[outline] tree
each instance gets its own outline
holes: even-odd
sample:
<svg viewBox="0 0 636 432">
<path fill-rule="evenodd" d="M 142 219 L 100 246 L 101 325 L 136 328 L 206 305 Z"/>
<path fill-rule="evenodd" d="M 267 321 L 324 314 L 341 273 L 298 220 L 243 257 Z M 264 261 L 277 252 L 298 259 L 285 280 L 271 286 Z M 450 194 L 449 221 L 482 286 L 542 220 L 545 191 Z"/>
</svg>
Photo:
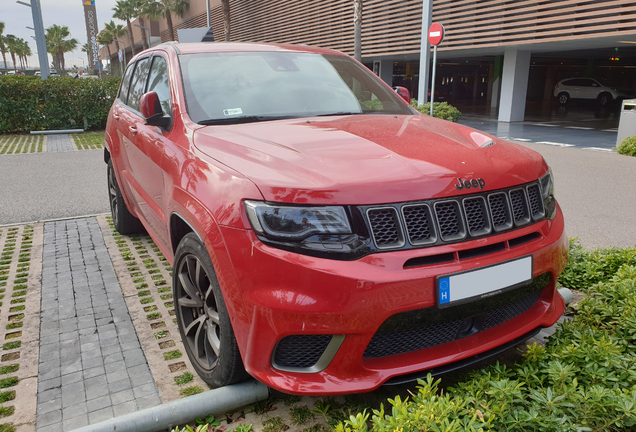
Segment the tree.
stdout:
<svg viewBox="0 0 636 432">
<path fill-rule="evenodd" d="M 128 40 L 129 44 L 131 47 L 133 57 L 136 53 L 134 45 L 135 44 L 134 39 L 132 26 L 131 21 L 138 17 L 139 2 L 138 0 L 118 0 L 115 6 L 112 10 L 114 11 L 113 17 L 121 20 L 126 22 L 127 26 Z"/>
<path fill-rule="evenodd" d="M 109 34 L 111 38 L 115 43 L 116 50 L 119 51 L 120 49 L 118 39 L 122 38 L 126 34 L 127 30 L 121 24 L 117 24 L 112 20 L 104 25 L 104 30 Z M 125 51 L 125 46 L 124 49 Z M 119 59 L 118 62 L 119 64 Z"/>
<path fill-rule="evenodd" d="M 92 49 L 92 45 L 89 40 L 89 42 L 87 43 L 82 45 L 81 47 L 81 51 L 87 54 L 88 65 L 92 64 L 91 63 Z"/>
<path fill-rule="evenodd" d="M 7 49 L 5 43 L 5 36 L 3 36 L 3 33 L 5 28 L 5 24 L 4 22 L 0 22 L 0 51 L 2 52 L 3 62 L 4 62 L 5 74 L 8 70 L 8 69 L 6 61 L 6 53 Z"/>
<path fill-rule="evenodd" d="M 359 61 L 361 61 L 361 32 L 362 20 L 363 0 L 354 0 L 354 6 L 353 4 L 354 14 L 354 58 Z"/>
<path fill-rule="evenodd" d="M 22 69 L 26 70 L 26 68 L 28 65 L 28 56 L 32 55 L 32 53 L 28 43 L 23 38 L 19 38 L 16 43 L 16 54 L 20 62 Z"/>
<path fill-rule="evenodd" d="M 68 26 L 60 26 L 55 24 L 46 29 L 45 39 L 46 38 L 47 51 L 52 54 L 55 68 L 59 75 L 63 74 L 65 67 L 64 53 L 72 51 L 76 48 L 79 43 L 77 39 L 66 39 L 71 35 Z"/>
<path fill-rule="evenodd" d="M 175 41 L 176 39 L 175 30 L 172 21 L 172 14 L 182 17 L 187 9 L 189 8 L 189 4 L 188 0 L 150 0 L 145 10 L 149 13 L 145 16 L 152 17 L 161 17 L 165 18 L 170 32 L 171 40 Z"/>
<path fill-rule="evenodd" d="M 98 44 L 106 46 L 108 54 L 108 59 L 110 62 L 111 56 L 110 49 L 110 45 L 113 41 L 112 35 L 106 30 L 102 30 L 97 36 L 96 40 Z M 110 73 L 112 74 L 113 72 L 111 69 Z"/>
<path fill-rule="evenodd" d="M 7 34 L 4 38 L 4 42 L 7 50 L 10 54 L 12 59 L 13 65 L 13 69 L 15 70 L 17 69 L 16 56 L 17 51 L 19 50 L 18 45 L 18 38 L 11 34 Z"/>
<path fill-rule="evenodd" d="M 225 41 L 228 42 L 230 41 L 230 7 L 229 0 L 221 0 L 223 13 L 223 19 L 224 29 Z"/>
</svg>

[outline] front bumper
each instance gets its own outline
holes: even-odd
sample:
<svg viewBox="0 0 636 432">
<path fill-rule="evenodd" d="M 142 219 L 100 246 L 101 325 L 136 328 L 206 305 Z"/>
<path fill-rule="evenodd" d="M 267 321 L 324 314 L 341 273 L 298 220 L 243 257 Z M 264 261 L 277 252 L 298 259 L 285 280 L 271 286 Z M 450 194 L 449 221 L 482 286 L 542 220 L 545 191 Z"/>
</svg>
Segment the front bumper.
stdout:
<svg viewBox="0 0 636 432">
<path fill-rule="evenodd" d="M 222 286 L 245 367 L 252 376 L 269 386 L 290 393 L 319 395 L 371 391 L 391 378 L 430 369 L 469 358 L 496 348 L 539 328 L 552 326 L 562 314 L 564 302 L 555 289 L 556 280 L 567 262 L 568 241 L 564 231 L 563 217 L 559 207 L 555 218 L 500 235 L 468 242 L 414 250 L 378 253 L 353 261 L 340 261 L 306 256 L 270 247 L 260 242 L 251 231 L 225 227 L 221 229 L 236 279 L 235 289 Z M 536 302 L 529 309 L 506 322 L 475 334 L 432 347 L 404 353 L 373 358 L 365 357 L 364 353 L 377 330 L 391 316 L 403 312 L 436 307 L 435 280 L 437 276 L 488 266 L 530 254 L 534 256 L 533 278 L 549 276 Z M 292 335 L 344 335 L 344 340 L 323 370 L 308 370 L 303 373 L 280 370 L 273 366 L 272 354 L 281 339 Z M 505 243 L 506 249 L 483 255 L 441 264 L 404 268 L 404 264 L 408 259 L 437 254 L 451 253 L 496 244 Z M 533 239 L 520 245 L 507 241 L 526 236 Z"/>
</svg>

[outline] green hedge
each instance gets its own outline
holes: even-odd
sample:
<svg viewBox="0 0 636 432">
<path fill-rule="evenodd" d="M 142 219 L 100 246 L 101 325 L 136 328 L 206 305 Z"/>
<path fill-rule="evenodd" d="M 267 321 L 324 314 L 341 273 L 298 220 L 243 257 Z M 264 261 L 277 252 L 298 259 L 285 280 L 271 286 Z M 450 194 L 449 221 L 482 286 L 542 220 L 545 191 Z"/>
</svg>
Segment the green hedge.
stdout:
<svg viewBox="0 0 636 432">
<path fill-rule="evenodd" d="M 624 155 L 632 156 L 636 156 L 636 136 L 632 137 L 629 137 L 623 140 L 620 145 L 616 148 L 617 152 Z"/>
<path fill-rule="evenodd" d="M 19 75 L 0 76 L 0 133 L 27 132 L 33 130 L 90 129 L 104 129 L 109 111 L 117 92 L 120 78 L 107 78 L 103 80 L 87 78 L 77 79 L 70 77 L 50 77 L 44 81 L 39 77 Z"/>
<path fill-rule="evenodd" d="M 458 122 L 461 116 L 461 112 L 455 107 L 446 102 L 435 102 L 433 106 L 433 117 L 434 117 L 454 122 Z M 417 110 L 423 114 L 430 115 L 430 102 L 423 105 L 418 105 L 417 99 L 411 99 L 411 105 Z"/>
<path fill-rule="evenodd" d="M 605 280 L 589 288 L 588 297 L 576 307 L 577 312 L 573 320 L 560 325 L 544 346 L 530 345 L 522 361 L 512 366 L 496 364 L 481 370 L 469 373 L 462 381 L 442 392 L 439 391 L 439 382 L 429 377 L 419 381 L 418 391 L 409 399 L 388 399 L 391 407 L 353 415 L 335 428 L 335 432 L 391 432 L 440 431 L 449 432 L 472 431 L 534 431 L 538 432 L 589 431 L 635 431 L 636 425 L 636 266 L 624 264 Z"/>
</svg>

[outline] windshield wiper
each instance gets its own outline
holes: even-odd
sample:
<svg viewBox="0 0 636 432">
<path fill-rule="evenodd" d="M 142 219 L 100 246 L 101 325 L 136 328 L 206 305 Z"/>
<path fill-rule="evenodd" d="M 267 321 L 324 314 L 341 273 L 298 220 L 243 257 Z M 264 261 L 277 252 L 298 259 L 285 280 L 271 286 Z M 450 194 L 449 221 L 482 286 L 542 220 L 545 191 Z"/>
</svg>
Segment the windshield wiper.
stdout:
<svg viewBox="0 0 636 432">
<path fill-rule="evenodd" d="M 333 112 L 335 113 L 319 114 L 317 115 L 318 117 L 323 116 L 335 116 L 354 115 L 363 114 L 363 112 Z"/>
<path fill-rule="evenodd" d="M 203 120 L 198 122 L 199 125 L 221 125 L 236 124 L 256 122 L 276 120 L 286 119 L 297 118 L 296 116 L 257 116 L 254 115 L 250 116 L 246 116 L 226 118 L 215 119 L 211 119 Z"/>
</svg>

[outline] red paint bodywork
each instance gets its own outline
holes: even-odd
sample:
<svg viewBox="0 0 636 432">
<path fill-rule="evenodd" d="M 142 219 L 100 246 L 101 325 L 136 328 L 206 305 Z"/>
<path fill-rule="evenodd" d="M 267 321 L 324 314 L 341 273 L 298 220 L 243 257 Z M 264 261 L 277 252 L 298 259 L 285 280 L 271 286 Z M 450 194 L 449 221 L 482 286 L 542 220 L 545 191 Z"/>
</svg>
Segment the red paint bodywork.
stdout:
<svg viewBox="0 0 636 432">
<path fill-rule="evenodd" d="M 555 280 L 566 264 L 568 243 L 561 211 L 557 204 L 556 217 L 510 232 L 476 240 L 427 248 L 376 253 L 353 261 L 340 261 L 293 253 L 263 244 L 251 229 L 242 201 L 259 200 L 284 203 L 364 205 L 411 201 L 461 195 L 454 186 L 458 178 L 483 178 L 488 191 L 538 180 L 549 169 L 540 154 L 459 125 L 421 115 L 366 115 L 294 119 L 225 126 L 203 126 L 193 123 L 186 112 L 177 52 L 172 46 L 163 45 L 140 53 L 137 58 L 158 53 L 167 59 L 171 84 L 173 125 L 169 132 L 145 125 L 142 117 L 117 101 L 113 105 L 107 124 L 106 141 L 128 209 L 139 217 L 170 263 L 175 252 L 170 230 L 170 216 L 179 214 L 204 241 L 219 279 L 243 361 L 248 372 L 263 383 L 286 392 L 319 395 L 373 390 L 391 377 L 435 367 L 482 353 L 519 337 L 536 328 L 551 326 L 561 316 L 565 303 L 555 290 Z M 490 265 L 531 254 L 534 258 L 534 277 L 550 271 L 553 281 L 544 288 L 540 301 L 529 310 L 504 324 L 451 343 L 410 353 L 374 359 L 361 358 L 366 346 L 382 322 L 394 313 L 435 306 L 435 277 Z M 297 334 L 346 334 L 344 343 L 327 368 L 319 373 L 293 373 L 276 370 L 271 363 L 272 350 L 282 337 Z M 406 269 L 403 263 L 411 258 L 456 251 L 492 244 L 537 231 L 541 237 L 517 247 L 466 260 Z M 227 44 L 177 44 L 180 52 L 296 50 L 332 54 L 329 50 L 280 45 Z M 479 147 L 490 138 L 496 145 Z"/>
</svg>

